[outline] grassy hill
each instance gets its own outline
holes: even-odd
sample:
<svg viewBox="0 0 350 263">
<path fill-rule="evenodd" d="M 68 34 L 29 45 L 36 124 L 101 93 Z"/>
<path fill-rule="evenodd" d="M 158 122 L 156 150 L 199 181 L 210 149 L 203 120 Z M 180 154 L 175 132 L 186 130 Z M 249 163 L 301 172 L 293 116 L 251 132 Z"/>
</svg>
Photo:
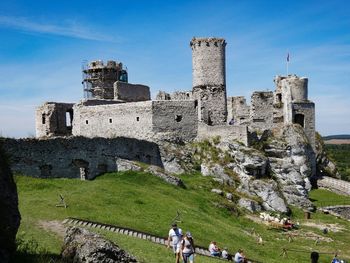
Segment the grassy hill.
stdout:
<svg viewBox="0 0 350 263">
<path fill-rule="evenodd" d="M 294 237 L 293 242 L 288 243 L 288 236 L 284 233 L 259 223 L 255 223 L 245 217 L 243 213 L 222 197 L 210 192 L 213 187 L 220 188 L 211 178 L 202 176 L 198 174 L 181 176 L 187 188 L 185 189 L 169 185 L 149 174 L 132 172 L 106 174 L 93 181 L 83 181 L 72 179 L 40 179 L 21 176 L 16 176 L 22 220 L 18 236 L 20 244 L 17 262 L 47 262 L 56 260 L 61 248 L 62 238 L 50 231 L 41 227 L 42 223 L 54 220 L 62 220 L 67 217 L 76 217 L 106 223 L 119 225 L 163 236 L 167 236 L 170 225 L 178 210 L 182 216 L 180 226 L 184 231 L 191 230 L 197 244 L 207 247 L 210 241 L 216 240 L 221 247 L 227 246 L 230 252 L 234 252 L 239 248 L 243 248 L 249 257 L 264 262 L 309 262 L 309 251 L 332 252 L 339 250 L 342 257 L 349 259 L 348 245 L 350 241 L 350 222 L 327 215 L 315 213 L 309 221 L 315 225 L 332 223 L 344 227 L 342 231 L 335 233 L 331 232 L 327 235 L 333 242 L 321 242 L 316 245 L 314 240 L 303 237 Z M 137 257 L 140 262 L 157 263 L 174 261 L 171 252 L 164 247 L 131 237 L 101 231 L 100 232 Z M 317 190 L 310 195 L 316 203 L 331 199 L 350 203 L 350 200 L 321 190 Z M 316 227 L 302 225 L 300 230 L 293 233 L 313 233 L 322 236 L 322 230 Z M 298 209 L 293 209 L 293 219 L 303 224 L 303 212 Z M 282 258 L 280 255 L 284 247 L 300 250 L 307 252 L 288 252 L 289 258 Z M 64 196 L 69 206 L 67 209 L 55 206 L 59 201 L 59 193 Z M 264 241 L 264 245 L 257 245 L 256 240 L 251 234 L 253 232 L 259 233 Z M 196 262 L 219 262 L 211 258 L 198 257 Z M 331 262 L 332 255 L 321 255 L 321 262 Z"/>
</svg>

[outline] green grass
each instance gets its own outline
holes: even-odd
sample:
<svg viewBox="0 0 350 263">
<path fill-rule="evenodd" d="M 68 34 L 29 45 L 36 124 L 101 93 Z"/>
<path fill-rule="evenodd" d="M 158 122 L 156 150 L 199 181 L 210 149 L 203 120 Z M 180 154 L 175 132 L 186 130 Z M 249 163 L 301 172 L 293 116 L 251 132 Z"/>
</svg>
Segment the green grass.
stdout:
<svg viewBox="0 0 350 263">
<path fill-rule="evenodd" d="M 350 205 L 350 197 L 348 196 L 339 195 L 327 190 L 323 189 L 318 189 L 310 192 L 309 197 L 317 207 L 337 205 Z"/>
<path fill-rule="evenodd" d="M 145 173 L 130 172 L 106 174 L 93 181 L 83 181 L 72 179 L 40 179 L 21 176 L 16 176 L 22 220 L 18 238 L 33 247 L 33 254 L 44 254 L 50 257 L 56 257 L 60 252 L 62 240 L 55 234 L 42 229 L 38 225 L 38 220 L 62 220 L 67 217 L 75 217 L 128 227 L 166 237 L 171 223 L 178 210 L 181 215 L 180 227 L 185 231 L 191 231 L 198 245 L 207 246 L 211 240 L 216 240 L 221 247 L 227 246 L 230 252 L 234 252 L 239 248 L 243 248 L 249 257 L 264 262 L 308 262 L 309 253 L 302 253 L 290 252 L 289 257 L 285 259 L 280 257 L 283 246 L 306 250 L 315 249 L 319 251 L 334 251 L 338 249 L 345 252 L 350 241 L 350 231 L 346 230 L 336 236 L 332 232 L 330 236 L 336 239 L 331 243 L 322 243 L 316 246 L 314 242 L 306 239 L 298 238 L 292 243 L 287 243 L 285 235 L 278 231 L 269 229 L 267 226 L 255 223 L 247 219 L 235 210 L 231 211 L 222 207 L 235 207 L 223 198 L 209 191 L 213 187 L 220 188 L 211 178 L 202 176 L 198 174 L 190 175 L 185 175 L 181 177 L 187 187 L 186 189 L 173 186 L 165 183 L 160 179 Z M 172 258 L 171 252 L 163 247 L 146 241 L 111 233 L 102 232 L 108 237 L 135 256 L 142 262 L 171 262 Z M 315 213 L 311 221 L 320 222 L 332 222 L 340 224 L 349 229 L 349 222 L 326 215 Z M 265 246 L 258 246 L 254 238 L 248 234 L 252 229 L 263 237 Z M 64 196 L 68 205 L 67 209 L 55 206 L 59 201 L 59 193 Z M 303 212 L 298 209 L 293 209 L 294 219 L 302 222 Z M 196 261 L 203 262 L 214 262 L 214 260 L 201 257 Z M 326 262 L 331 260 L 331 256 L 322 255 L 321 259 Z M 321 234 L 320 230 L 309 228 L 304 229 Z M 313 199 L 317 200 L 317 192 L 312 192 Z M 48 262 L 38 260 L 18 262 Z"/>
<path fill-rule="evenodd" d="M 350 181 L 350 145 L 348 144 L 336 145 L 332 145 L 328 144 L 330 145 L 325 145 L 325 148 L 329 157 L 335 162 L 343 180 L 345 180 Z"/>
</svg>

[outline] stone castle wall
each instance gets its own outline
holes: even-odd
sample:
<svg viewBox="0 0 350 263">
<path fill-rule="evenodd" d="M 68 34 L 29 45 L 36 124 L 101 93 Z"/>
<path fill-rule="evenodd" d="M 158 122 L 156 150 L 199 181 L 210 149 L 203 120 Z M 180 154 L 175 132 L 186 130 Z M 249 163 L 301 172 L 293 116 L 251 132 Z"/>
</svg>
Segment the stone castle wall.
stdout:
<svg viewBox="0 0 350 263">
<path fill-rule="evenodd" d="M 135 102 L 115 104 L 91 106 L 82 106 L 77 103 L 74 107 L 73 134 L 75 136 L 96 137 L 113 138 L 121 136 L 146 140 L 153 137 L 152 128 L 152 101 L 147 101 L 145 102 Z"/>
<path fill-rule="evenodd" d="M 151 99 L 150 93 L 150 89 L 148 86 L 137 84 L 132 84 L 124 82 L 118 81 L 114 83 L 114 100 L 121 100 L 127 102 L 147 101 Z"/>
<path fill-rule="evenodd" d="M 248 125 L 250 122 L 250 107 L 247 105 L 246 100 L 243 96 L 236 96 L 234 97 L 228 97 L 227 106 L 228 115 L 227 119 L 229 122 L 233 119 L 234 124 L 241 125 Z"/>
<path fill-rule="evenodd" d="M 36 133 L 36 137 L 48 137 L 54 135 L 60 135 L 62 136 L 71 135 L 72 131 L 72 127 L 73 111 L 72 109 L 74 104 L 68 103 L 47 102 L 36 109 L 35 117 Z M 69 117 L 69 120 L 66 119 Z"/>
<path fill-rule="evenodd" d="M 198 136 L 197 138 L 201 140 L 204 139 L 209 139 L 207 138 L 218 136 L 222 138 L 227 138 L 231 140 L 235 140 L 240 142 L 247 146 L 248 146 L 248 130 L 247 126 L 239 125 L 241 126 L 235 125 L 230 125 L 214 126 L 210 126 L 203 123 L 199 123 L 198 128 Z"/>
<path fill-rule="evenodd" d="M 313 149 L 315 150 L 315 107 L 314 103 L 310 102 L 296 102 L 292 104 L 293 110 L 293 123 L 298 123 L 295 117 L 297 113 L 298 114 L 302 115 L 304 119 L 303 127 L 306 135 Z"/>
<path fill-rule="evenodd" d="M 250 124 L 252 128 L 257 129 L 265 130 L 266 129 L 271 129 L 273 125 L 273 104 L 274 100 L 273 96 L 273 92 L 254 92 L 252 96 L 251 107 L 250 113 L 251 123 Z"/>
<path fill-rule="evenodd" d="M 195 101 L 191 100 L 186 101 L 153 101 L 152 104 L 153 117 L 152 121 L 153 127 L 153 131 L 155 135 L 158 139 L 178 139 L 187 141 L 192 140 L 197 136 L 197 127 L 198 123 L 197 118 L 197 112 L 195 104 Z"/>
<path fill-rule="evenodd" d="M 227 107 L 226 92 L 225 87 L 221 86 L 198 86 L 193 88 L 193 98 L 197 101 L 198 109 L 198 120 L 205 123 L 209 125 L 223 125 L 227 123 Z"/>
<path fill-rule="evenodd" d="M 82 106 L 78 104 L 74 106 L 73 136 L 77 136 L 113 138 L 121 136 L 152 141 L 164 139 L 178 139 L 186 141 L 195 138 L 197 133 L 197 118 L 195 104 L 191 99 L 187 101 L 151 101 L 89 106 Z"/>
<path fill-rule="evenodd" d="M 338 194 L 345 195 L 350 195 L 350 182 L 330 177 L 324 176 L 320 178 L 318 178 L 317 182 L 317 186 L 321 188 L 324 188 L 334 192 Z"/>
<path fill-rule="evenodd" d="M 10 158 L 12 171 L 18 173 L 29 176 L 47 178 L 73 178 L 92 179 L 98 175 L 104 173 L 118 170 L 117 163 L 118 158 L 138 161 L 162 167 L 158 145 L 154 143 L 145 141 L 128 138 L 117 138 L 113 139 L 97 138 L 92 139 L 81 137 L 72 137 L 68 138 L 56 138 L 44 140 L 32 139 L 4 139 L 2 142 L 3 148 Z"/>
</svg>

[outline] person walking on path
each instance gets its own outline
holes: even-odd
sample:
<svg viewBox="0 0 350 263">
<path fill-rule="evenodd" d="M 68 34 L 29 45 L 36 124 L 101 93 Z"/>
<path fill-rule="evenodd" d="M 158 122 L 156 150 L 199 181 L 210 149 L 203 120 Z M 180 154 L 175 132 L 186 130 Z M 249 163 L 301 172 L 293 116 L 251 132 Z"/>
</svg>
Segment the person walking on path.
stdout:
<svg viewBox="0 0 350 263">
<path fill-rule="evenodd" d="M 179 263 L 180 259 L 180 251 L 181 247 L 180 247 L 183 235 L 182 232 L 183 231 L 179 228 L 178 228 L 176 223 L 174 223 L 173 222 L 172 227 L 169 231 L 168 238 L 168 243 L 167 247 L 169 248 L 170 246 L 170 242 L 172 242 L 172 246 L 173 250 L 176 260 L 176 261 L 174 262 Z"/>
<path fill-rule="evenodd" d="M 194 261 L 194 251 L 195 253 L 194 242 L 192 236 L 190 232 L 186 232 L 186 234 L 183 239 L 181 245 L 181 253 L 183 261 L 183 263 L 193 263 Z"/>
</svg>

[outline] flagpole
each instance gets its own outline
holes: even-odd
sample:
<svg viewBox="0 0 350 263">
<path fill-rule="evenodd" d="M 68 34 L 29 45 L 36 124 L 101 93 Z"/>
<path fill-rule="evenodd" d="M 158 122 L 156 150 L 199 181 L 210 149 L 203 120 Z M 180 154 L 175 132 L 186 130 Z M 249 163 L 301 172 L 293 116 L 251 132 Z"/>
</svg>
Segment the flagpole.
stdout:
<svg viewBox="0 0 350 263">
<path fill-rule="evenodd" d="M 289 64 L 290 56 L 288 51 L 287 56 L 286 68 L 287 70 L 287 77 L 289 74 Z"/>
</svg>

